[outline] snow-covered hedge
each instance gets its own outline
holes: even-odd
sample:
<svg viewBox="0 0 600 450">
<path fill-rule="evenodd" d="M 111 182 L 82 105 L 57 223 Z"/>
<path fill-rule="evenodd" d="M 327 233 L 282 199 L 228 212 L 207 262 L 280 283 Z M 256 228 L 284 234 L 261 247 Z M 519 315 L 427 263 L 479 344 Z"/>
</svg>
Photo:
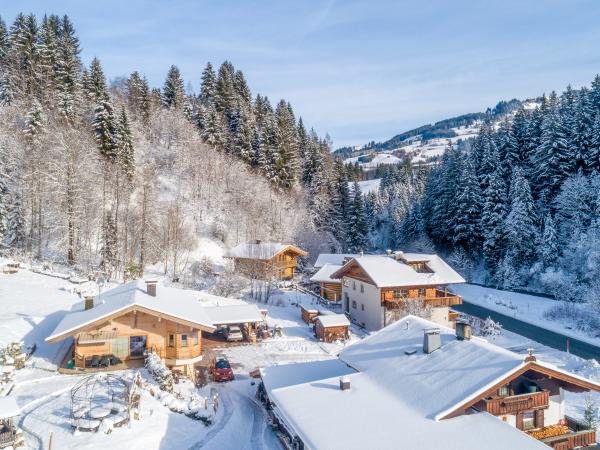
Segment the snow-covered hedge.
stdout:
<svg viewBox="0 0 600 450">
<path fill-rule="evenodd" d="M 149 353 L 146 358 L 145 362 L 145 366 L 150 373 L 154 378 L 162 391 L 171 392 L 173 391 L 173 381 L 174 383 L 172 372 L 166 367 L 162 361 L 159 356 L 154 353 Z"/>
</svg>

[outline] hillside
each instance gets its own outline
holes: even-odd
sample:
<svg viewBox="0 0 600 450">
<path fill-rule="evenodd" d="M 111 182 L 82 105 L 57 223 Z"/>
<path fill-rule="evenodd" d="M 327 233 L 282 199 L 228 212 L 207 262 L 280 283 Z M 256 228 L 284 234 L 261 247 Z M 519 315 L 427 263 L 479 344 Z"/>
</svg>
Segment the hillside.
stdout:
<svg viewBox="0 0 600 450">
<path fill-rule="evenodd" d="M 449 142 L 454 144 L 476 136 L 483 120 L 487 117 L 497 124 L 507 117 L 511 117 L 518 108 L 522 106 L 526 109 L 530 109 L 539 103 L 539 99 L 518 100 L 514 99 L 507 102 L 502 100 L 493 108 L 488 108 L 487 112 L 470 113 L 429 124 L 401 133 L 386 141 L 377 143 L 373 142 L 360 147 L 346 147 L 335 150 L 334 155 L 344 158 L 345 164 L 358 163 L 365 170 L 373 169 L 379 164 L 388 164 L 401 161 L 405 158 L 410 158 L 413 163 L 424 163 L 442 155 Z"/>
</svg>

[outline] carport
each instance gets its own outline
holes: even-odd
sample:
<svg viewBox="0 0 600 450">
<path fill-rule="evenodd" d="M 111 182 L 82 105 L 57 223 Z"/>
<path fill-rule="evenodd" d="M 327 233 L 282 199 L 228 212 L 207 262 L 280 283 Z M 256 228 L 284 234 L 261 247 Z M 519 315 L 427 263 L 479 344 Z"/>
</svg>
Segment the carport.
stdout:
<svg viewBox="0 0 600 450">
<path fill-rule="evenodd" d="M 260 310 L 255 304 L 245 304 L 241 305 L 234 305 L 206 307 L 205 310 L 214 325 L 218 328 L 233 325 L 238 325 L 246 331 L 246 335 L 251 342 L 256 342 L 256 331 L 258 326 L 266 321 L 267 310 Z M 215 344 L 226 342 L 214 333 L 211 334 L 206 334 L 206 340 L 205 345 L 211 346 L 210 341 L 215 341 Z"/>
</svg>

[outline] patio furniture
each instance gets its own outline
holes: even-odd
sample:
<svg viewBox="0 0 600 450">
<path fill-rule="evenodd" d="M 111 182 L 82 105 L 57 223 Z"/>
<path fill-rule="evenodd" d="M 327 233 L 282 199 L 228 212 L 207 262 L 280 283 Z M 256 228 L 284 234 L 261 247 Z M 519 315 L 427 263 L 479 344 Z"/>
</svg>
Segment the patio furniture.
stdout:
<svg viewBox="0 0 600 450">
<path fill-rule="evenodd" d="M 94 368 L 98 368 L 99 366 L 100 360 L 100 356 L 98 355 L 93 355 L 91 359 L 90 366 L 90 367 Z"/>
<path fill-rule="evenodd" d="M 109 355 L 105 355 L 101 357 L 99 364 L 100 367 L 104 367 L 108 368 L 111 364 L 111 360 Z"/>
</svg>

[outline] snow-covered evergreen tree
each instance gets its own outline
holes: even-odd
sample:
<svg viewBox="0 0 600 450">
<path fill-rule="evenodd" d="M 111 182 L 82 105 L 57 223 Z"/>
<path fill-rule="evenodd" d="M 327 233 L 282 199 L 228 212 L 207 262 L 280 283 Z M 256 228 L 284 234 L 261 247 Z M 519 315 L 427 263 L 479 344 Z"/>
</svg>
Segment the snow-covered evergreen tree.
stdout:
<svg viewBox="0 0 600 450">
<path fill-rule="evenodd" d="M 453 240 L 455 245 L 463 248 L 467 254 L 474 256 L 480 253 L 481 233 L 481 214 L 483 201 L 480 187 L 472 160 L 468 157 L 463 166 L 461 181 L 456 200 L 457 206 L 455 213 L 456 215 L 456 224 L 454 230 Z"/>
<path fill-rule="evenodd" d="M 542 260 L 546 267 L 553 265 L 559 257 L 559 249 L 557 233 L 551 214 L 547 214 L 544 223 L 541 252 Z"/>
<path fill-rule="evenodd" d="M 347 242 L 348 240 L 348 250 L 352 252 L 363 252 L 368 250 L 368 235 L 369 229 L 363 194 L 362 193 L 357 182 L 354 182 L 352 195 L 353 195 L 352 204 L 350 210 L 350 218 Z"/>
<path fill-rule="evenodd" d="M 172 65 L 169 70 L 163 87 L 162 98 L 163 105 L 168 108 L 178 109 L 183 107 L 185 96 L 185 92 L 184 83 L 179 70 L 175 65 Z"/>
</svg>

